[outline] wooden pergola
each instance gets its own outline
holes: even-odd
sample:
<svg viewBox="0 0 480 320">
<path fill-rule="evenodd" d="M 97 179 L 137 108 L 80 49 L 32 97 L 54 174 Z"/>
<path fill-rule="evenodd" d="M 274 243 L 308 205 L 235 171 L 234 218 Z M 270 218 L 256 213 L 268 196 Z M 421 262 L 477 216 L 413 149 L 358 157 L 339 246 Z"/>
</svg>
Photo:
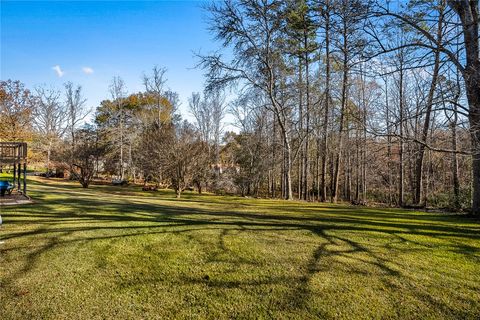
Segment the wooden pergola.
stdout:
<svg viewBox="0 0 480 320">
<path fill-rule="evenodd" d="M 24 195 L 28 194 L 27 193 L 26 175 L 27 157 L 27 144 L 24 142 L 0 142 L 0 167 L 3 167 L 5 165 L 13 165 L 13 183 L 15 188 Z"/>
</svg>

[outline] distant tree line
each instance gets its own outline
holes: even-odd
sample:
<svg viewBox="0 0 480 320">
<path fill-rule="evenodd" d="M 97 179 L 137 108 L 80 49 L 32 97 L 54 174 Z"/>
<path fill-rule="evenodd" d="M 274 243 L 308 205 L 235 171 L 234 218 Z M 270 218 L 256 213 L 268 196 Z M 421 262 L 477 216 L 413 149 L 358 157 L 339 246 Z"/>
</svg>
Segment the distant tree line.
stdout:
<svg viewBox="0 0 480 320">
<path fill-rule="evenodd" d="M 473 212 L 480 213 L 480 78 L 478 1 L 456 1 L 436 0 L 396 2 L 360 0 L 304 0 L 298 1 L 252 0 L 226 1 L 213 1 L 208 7 L 210 14 L 210 29 L 224 49 L 213 54 L 199 54 L 200 64 L 207 74 L 207 89 L 228 88 L 235 90 L 238 98 L 231 106 L 241 128 L 240 135 L 230 141 L 242 147 L 241 156 L 235 159 L 240 167 L 247 192 L 263 192 L 273 197 L 336 202 L 340 199 L 357 203 L 376 201 L 402 206 L 439 206 L 457 209 L 472 206 Z"/>
<path fill-rule="evenodd" d="M 193 93 L 189 100 L 189 111 L 195 120 L 192 124 L 180 118 L 178 94 L 166 88 L 166 69 L 157 67 L 142 77 L 144 88 L 142 92 L 129 94 L 121 78 L 113 77 L 108 98 L 95 109 L 93 125 L 81 126 L 86 114 L 81 89 L 68 82 L 62 92 L 42 86 L 30 92 L 18 81 L 1 81 L 0 136 L 2 140 L 31 140 L 46 167 L 50 169 L 52 161 L 63 164 L 86 188 L 93 177 L 102 176 L 121 182 L 128 180 L 174 188 L 179 198 L 184 189 L 256 196 L 314 201 L 347 201 L 357 204 L 376 202 L 392 205 L 422 207 L 429 206 L 472 210 L 476 215 L 480 212 L 480 77 L 478 1 L 412 0 L 404 3 L 362 0 L 304 0 L 300 1 L 246 0 L 234 1 L 214 1 L 207 7 L 210 31 L 221 44 L 221 50 L 213 54 L 197 54 L 199 65 L 205 71 L 206 83 L 204 93 Z M 237 130 L 225 132 L 225 116 L 228 112 L 234 117 Z"/>
</svg>

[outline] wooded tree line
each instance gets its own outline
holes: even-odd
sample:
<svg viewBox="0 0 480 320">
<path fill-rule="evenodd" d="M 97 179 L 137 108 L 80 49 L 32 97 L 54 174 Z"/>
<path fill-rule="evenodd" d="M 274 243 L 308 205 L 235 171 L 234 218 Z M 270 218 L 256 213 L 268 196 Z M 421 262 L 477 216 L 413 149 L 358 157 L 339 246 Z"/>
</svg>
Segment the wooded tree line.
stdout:
<svg viewBox="0 0 480 320">
<path fill-rule="evenodd" d="M 2 140 L 33 140 L 48 167 L 52 158 L 64 163 L 86 187 L 94 175 L 110 175 L 119 181 L 132 180 L 173 187 L 179 195 L 186 188 L 247 195 L 334 202 L 342 200 L 360 204 L 379 202 L 401 206 L 431 206 L 458 209 L 472 208 L 474 213 L 480 213 L 480 96 L 480 78 L 478 1 L 428 0 L 390 3 L 364 0 L 281 1 L 253 0 L 212 2 L 208 7 L 210 31 L 221 44 L 221 50 L 214 54 L 198 54 L 199 67 L 204 69 L 206 77 L 205 93 L 192 93 L 188 108 L 195 120 L 193 124 L 183 121 L 178 112 L 179 96 L 166 87 L 166 70 L 157 67 L 143 77 L 144 92 L 129 94 L 121 78 L 113 77 L 108 98 L 95 110 L 95 125 L 80 127 L 85 111 L 81 88 L 67 83 L 62 93 L 43 87 L 30 92 L 18 82 L 4 81 L 1 86 L 1 116 L 0 127 Z M 224 115 L 233 114 L 237 131 L 224 133 Z"/>
<path fill-rule="evenodd" d="M 42 163 L 47 177 L 67 173 L 71 179 L 77 180 L 87 188 L 94 178 L 107 178 L 118 184 L 133 182 L 174 188 L 179 198 L 183 190 L 196 186 L 199 192 L 206 188 L 218 170 L 212 169 L 219 164 L 220 147 L 222 132 L 222 120 L 225 114 L 224 98 L 220 92 L 213 92 L 205 95 L 193 94 L 190 100 L 190 110 L 197 120 L 195 125 L 183 120 L 178 112 L 179 100 L 178 94 L 166 88 L 165 69 L 154 67 L 151 73 L 143 77 L 145 91 L 129 94 L 123 80 L 117 76 L 113 78 L 109 87 L 109 99 L 103 100 L 93 113 L 86 109 L 86 102 L 81 87 L 67 82 L 62 90 L 41 85 L 30 91 L 20 81 L 0 81 L 1 108 L 0 119 L 0 141 L 30 141 L 29 164 Z M 89 113 L 94 121 L 90 124 L 83 123 Z"/>
<path fill-rule="evenodd" d="M 239 97 L 234 105 L 246 146 L 255 150 L 246 162 L 246 172 L 250 172 L 251 190 L 262 190 L 271 196 L 335 202 L 339 199 L 360 203 L 374 200 L 402 206 L 421 206 L 432 205 L 456 208 L 473 205 L 473 211 L 478 213 L 480 209 L 479 196 L 480 184 L 478 132 L 480 81 L 478 1 L 457 1 L 435 0 L 399 2 L 380 2 L 364 0 L 260 1 L 216 1 L 209 6 L 211 30 L 224 49 L 220 53 L 199 56 L 207 77 L 207 88 L 233 88 Z"/>
</svg>

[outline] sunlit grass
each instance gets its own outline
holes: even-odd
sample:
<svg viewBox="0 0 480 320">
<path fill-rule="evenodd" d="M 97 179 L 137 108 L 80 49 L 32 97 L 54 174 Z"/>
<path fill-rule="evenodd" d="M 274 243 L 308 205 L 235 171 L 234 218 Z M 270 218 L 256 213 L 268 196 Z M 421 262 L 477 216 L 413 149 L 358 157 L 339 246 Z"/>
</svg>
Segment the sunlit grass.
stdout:
<svg viewBox="0 0 480 320">
<path fill-rule="evenodd" d="M 478 319 L 480 315 L 480 224 L 470 218 L 453 215 L 308 203 L 188 194 L 177 200 L 171 191 L 143 192 L 137 187 L 93 186 L 86 190 L 73 183 L 36 178 L 29 186 L 36 203 L 20 207 L 0 207 L 4 223 L 0 230 L 0 319 L 72 319 L 257 318 L 414 319 Z"/>
</svg>

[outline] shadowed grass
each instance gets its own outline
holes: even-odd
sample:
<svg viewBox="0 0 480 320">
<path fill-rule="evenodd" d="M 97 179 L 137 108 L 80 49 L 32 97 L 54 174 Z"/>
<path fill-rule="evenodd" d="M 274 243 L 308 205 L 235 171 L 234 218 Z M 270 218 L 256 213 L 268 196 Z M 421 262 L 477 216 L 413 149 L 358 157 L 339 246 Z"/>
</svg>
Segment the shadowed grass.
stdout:
<svg viewBox="0 0 480 320">
<path fill-rule="evenodd" d="M 135 187 L 94 186 L 85 190 L 73 183 L 36 178 L 29 185 L 36 204 L 19 207 L 0 208 L 4 223 L 0 230 L 0 319 L 17 319 L 67 318 L 74 319 L 254 318 L 401 319 L 476 319 L 480 317 L 480 223 L 462 216 L 375 208 L 361 208 L 335 205 L 188 194 L 177 200 L 172 192 L 164 190 L 148 194 Z"/>
</svg>

